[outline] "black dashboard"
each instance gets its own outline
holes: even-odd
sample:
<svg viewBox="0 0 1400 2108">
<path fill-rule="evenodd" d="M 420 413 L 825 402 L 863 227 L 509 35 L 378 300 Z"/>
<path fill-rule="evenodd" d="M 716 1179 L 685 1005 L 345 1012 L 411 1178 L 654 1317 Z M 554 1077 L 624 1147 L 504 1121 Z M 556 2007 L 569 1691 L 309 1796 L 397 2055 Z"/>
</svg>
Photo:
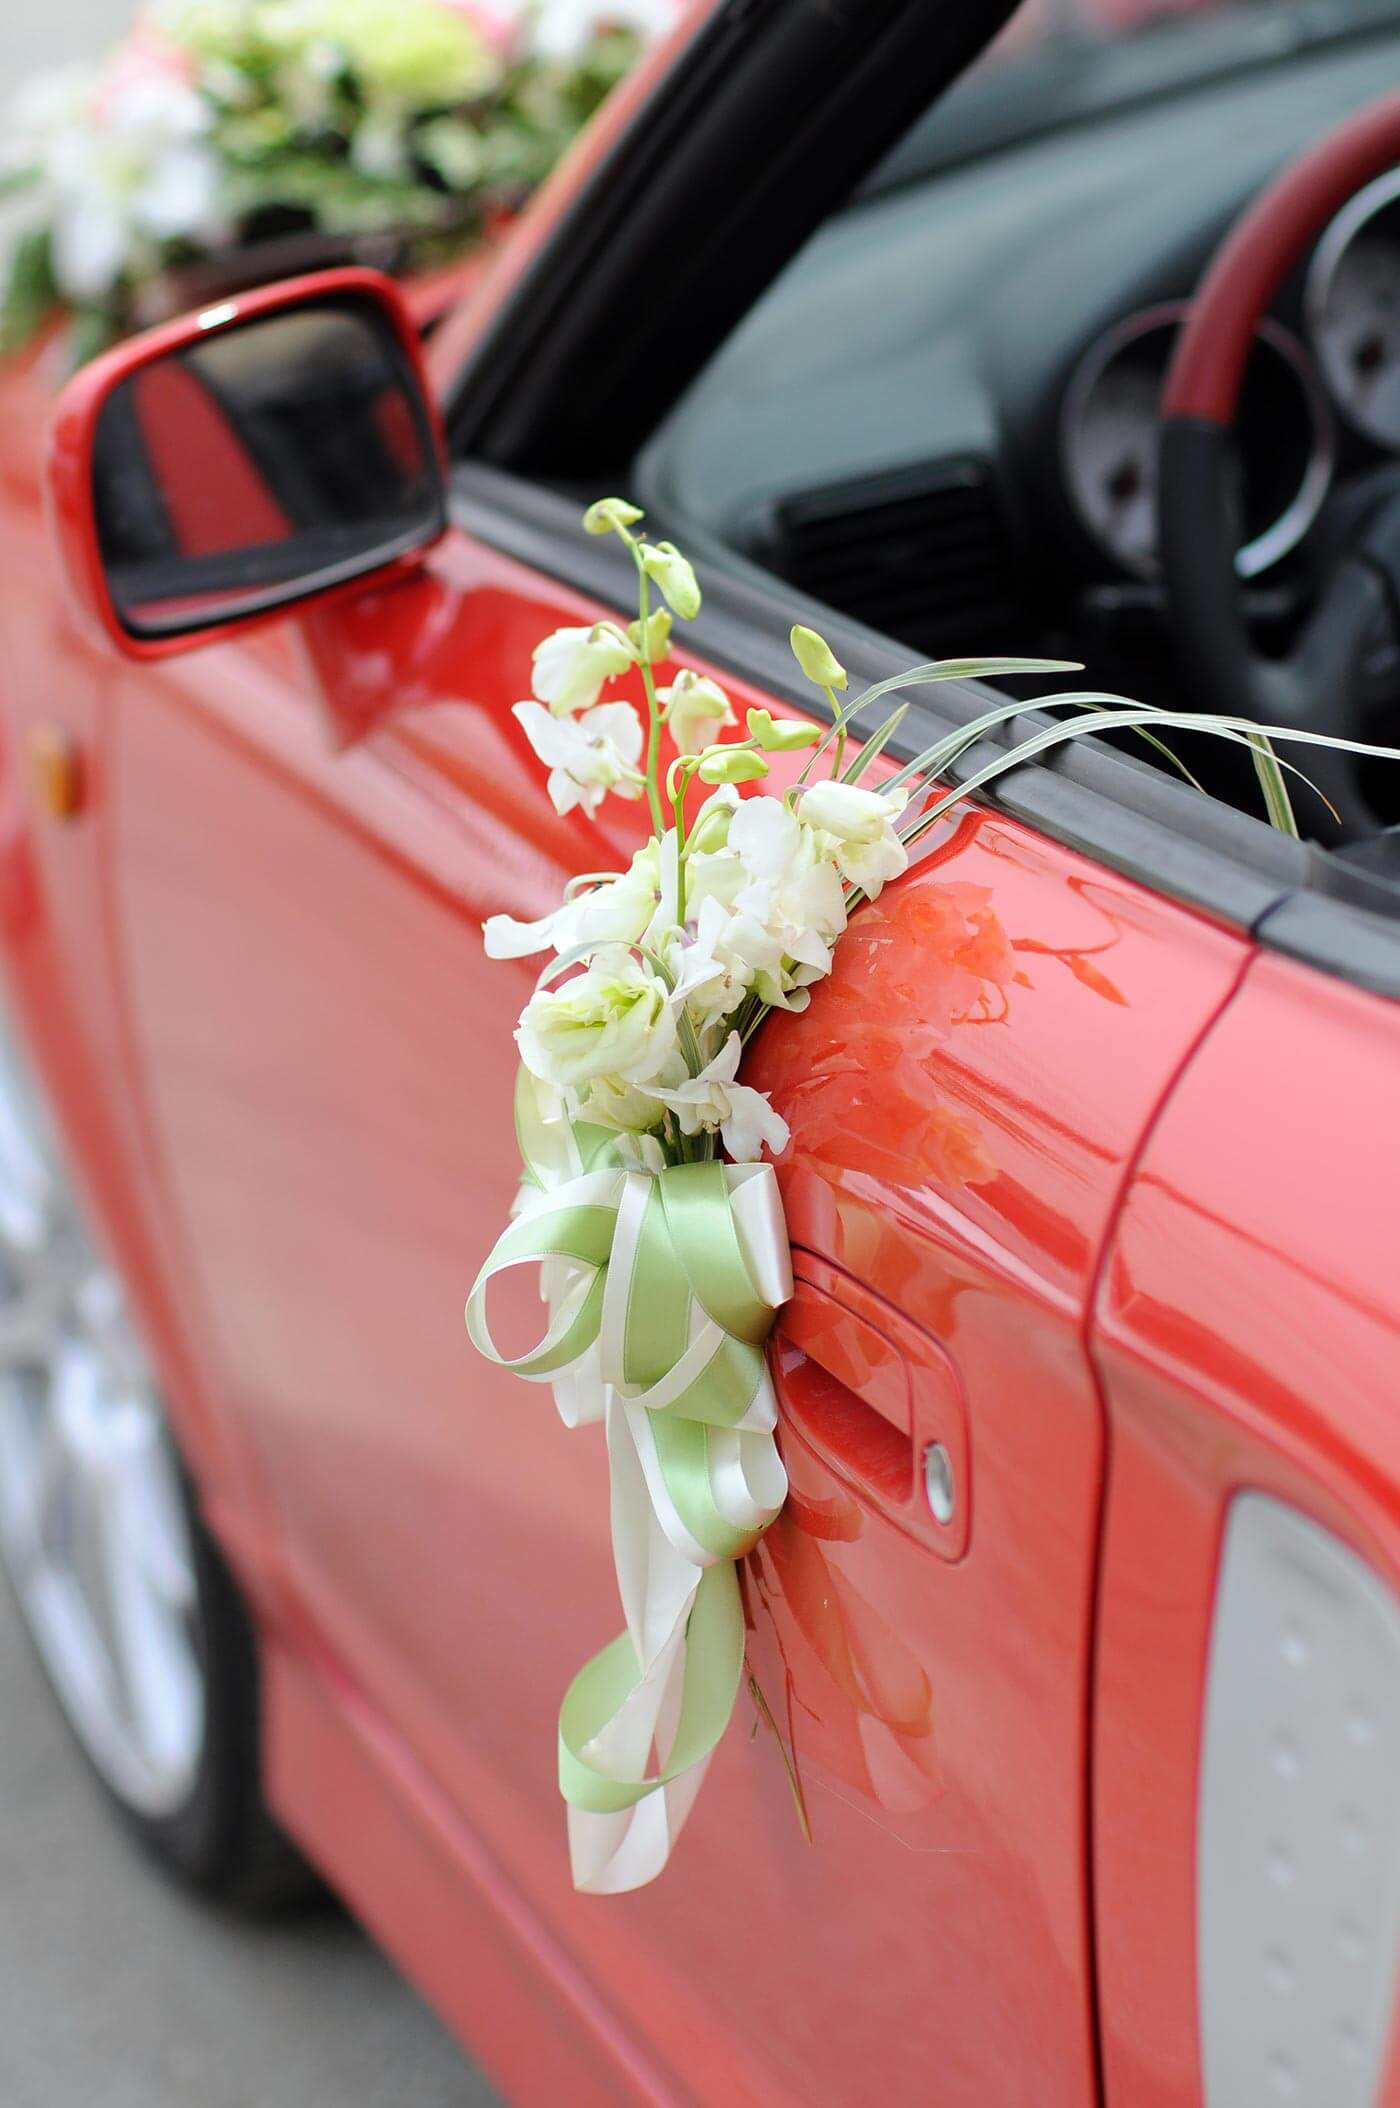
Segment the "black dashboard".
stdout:
<svg viewBox="0 0 1400 2108">
<path fill-rule="evenodd" d="M 638 468 L 641 494 L 694 537 L 738 553 L 872 627 L 930 654 L 1068 650 L 1148 696 L 1166 657 L 1154 552 L 1155 407 L 1178 319 L 1219 239 L 1246 203 L 1304 146 L 1400 81 L 1400 21 L 1383 31 L 1303 50 L 1287 41 L 1248 69 L 978 153 L 860 201 L 822 231 L 762 301 L 658 434 Z M 1400 175 L 1388 176 L 1334 222 L 1264 328 L 1246 379 L 1238 428 L 1243 521 L 1239 576 L 1260 631 L 1284 635 L 1306 602 L 1312 551 L 1326 542 L 1346 488 L 1400 466 Z"/>
</svg>

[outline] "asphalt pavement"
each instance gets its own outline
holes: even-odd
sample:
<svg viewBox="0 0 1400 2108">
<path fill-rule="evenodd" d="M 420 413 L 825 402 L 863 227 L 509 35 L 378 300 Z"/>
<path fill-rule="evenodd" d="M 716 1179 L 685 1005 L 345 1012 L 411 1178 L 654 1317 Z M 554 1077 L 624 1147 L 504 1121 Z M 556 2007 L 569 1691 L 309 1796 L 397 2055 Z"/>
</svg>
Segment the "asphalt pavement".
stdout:
<svg viewBox="0 0 1400 2108">
<path fill-rule="evenodd" d="M 405 1982 L 346 1916 L 331 1906 L 289 1922 L 258 1927 L 228 1919 L 179 1893 L 143 1860 L 113 1824 L 43 1685 L 7 1590 L 0 1584 L 0 2103 L 5 2108 L 488 2108 L 496 2097 Z M 100 53 L 135 12 L 130 0 L 31 0 L 0 10 L 0 103 L 39 66 L 83 62 Z"/>
<path fill-rule="evenodd" d="M 391 1965 L 344 1914 L 330 1903 L 287 1921 L 250 1925 L 182 1894 L 145 1860 L 112 1821 L 47 1693 L 7 1592 L 0 1585 L 0 2100 L 6 2108 L 489 2108 L 496 2097 Z"/>
</svg>

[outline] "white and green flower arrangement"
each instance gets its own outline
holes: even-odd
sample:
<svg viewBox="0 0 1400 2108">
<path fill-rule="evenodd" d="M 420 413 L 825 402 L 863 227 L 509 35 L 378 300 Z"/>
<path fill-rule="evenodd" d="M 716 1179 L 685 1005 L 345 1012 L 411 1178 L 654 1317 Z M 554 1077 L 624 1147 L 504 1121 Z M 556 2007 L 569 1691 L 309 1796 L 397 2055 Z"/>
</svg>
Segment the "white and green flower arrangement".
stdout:
<svg viewBox="0 0 1400 2108">
<path fill-rule="evenodd" d="M 848 675 L 819 633 L 797 625 L 791 647 L 825 725 L 749 708 L 742 729 L 729 696 L 711 676 L 674 665 L 673 626 L 698 614 L 702 598 L 692 565 L 672 543 L 647 539 L 638 507 L 613 497 L 588 508 L 584 529 L 620 540 L 636 572 L 637 619 L 555 631 L 533 651 L 532 696 L 513 709 L 558 812 L 594 814 L 607 795 L 647 802 L 653 831 L 624 871 L 580 873 L 557 908 L 537 922 L 493 915 L 483 933 L 493 959 L 553 953 L 519 1019 L 516 1121 L 524 1174 L 511 1219 L 480 1272 L 466 1309 L 470 1335 L 482 1354 L 532 1381 L 550 1383 L 566 1427 L 603 1422 L 610 1464 L 612 1541 L 626 1630 L 582 1669 L 562 1702 L 558 1753 L 574 1880 L 582 1890 L 620 1893 L 653 1879 L 665 1864 L 736 1702 L 744 1665 L 744 1620 L 736 1567 L 777 1515 L 787 1494 L 764 1342 L 793 1285 L 782 1204 L 772 1161 L 787 1148 L 788 1126 L 765 1094 L 741 1080 L 744 1050 L 771 1010 L 802 1011 L 826 974 L 853 911 L 906 871 L 914 844 L 954 806 L 1018 763 L 1092 730 L 1130 727 L 1159 747 L 1162 727 L 1201 729 L 1249 748 L 1273 824 L 1297 832 L 1273 736 L 1376 754 L 1392 752 L 1230 718 L 1171 713 L 1088 691 L 996 705 L 894 768 L 886 751 L 909 706 L 900 702 L 856 747 L 850 735 L 876 702 L 927 683 L 1076 669 L 1065 662 L 1010 658 L 926 663 L 847 700 Z M 499 1347 L 486 1312 L 491 1282 L 520 1269 L 537 1270 L 546 1316 L 544 1335 L 518 1354 Z M 960 756 L 1028 710 L 1050 715 L 1024 738 L 998 749 L 954 790 L 937 782 Z M 603 692 L 630 677 L 641 704 Z"/>
<path fill-rule="evenodd" d="M 531 7 L 481 0 L 152 0 L 105 61 L 39 76 L 13 102 L 0 143 L 0 188 L 27 194 L 28 223 L 13 247 L 0 313 L 0 350 L 20 347 L 55 310 L 67 309 L 75 359 L 161 313 L 248 279 L 250 261 L 267 258 L 267 276 L 358 255 L 419 269 L 451 260 L 525 199 L 640 52 L 645 33 L 670 19 L 673 0 L 543 0 Z"/>
</svg>

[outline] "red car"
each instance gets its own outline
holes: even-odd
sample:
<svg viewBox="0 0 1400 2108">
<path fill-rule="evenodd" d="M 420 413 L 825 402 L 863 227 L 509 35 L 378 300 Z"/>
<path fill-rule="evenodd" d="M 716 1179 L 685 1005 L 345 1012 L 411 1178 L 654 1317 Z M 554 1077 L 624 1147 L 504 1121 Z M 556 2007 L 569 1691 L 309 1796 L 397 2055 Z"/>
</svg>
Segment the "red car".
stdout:
<svg viewBox="0 0 1400 2108">
<path fill-rule="evenodd" d="M 1337 811 L 1298 795 L 1309 841 L 1271 832 L 1218 764 L 1205 797 L 1146 756 L 1094 742 L 1000 780 L 857 918 L 809 1012 L 769 1023 L 750 1064 L 793 1130 L 779 1169 L 800 1283 L 773 1349 L 792 1500 L 745 1570 L 751 1662 L 791 1751 L 812 1834 L 802 1837 L 779 1746 L 745 1701 L 667 1874 L 626 1898 L 571 1892 L 554 1779 L 558 1695 L 615 1624 L 603 1448 L 469 1350 L 460 1307 L 515 1189 L 511 1030 L 532 970 L 484 959 L 482 918 L 545 913 L 569 874 L 626 860 L 640 809 L 556 817 L 511 711 L 543 633 L 628 607 L 621 553 L 577 532 L 584 501 L 623 489 L 698 560 L 708 594 L 694 649 L 741 701 L 803 706 L 786 628 L 806 615 L 863 678 L 947 651 L 1068 651 L 1104 686 L 1382 740 L 1400 730 L 1400 98 L 1400 25 L 1366 0 L 1200 17 L 1077 56 L 1073 93 L 1023 95 L 1010 62 L 938 100 L 1004 21 L 1004 0 L 726 3 L 696 10 L 613 103 L 489 268 L 421 344 L 388 282 L 349 270 L 241 297 L 120 348 L 59 388 L 49 353 L 10 365 L 0 386 L 0 939 L 12 1032 L 0 1073 L 0 1543 L 40 1656 L 103 1787 L 151 1850 L 206 1890 L 266 1899 L 320 1868 L 516 2100 L 1169 2107 L 1400 2101 L 1393 2019 L 1400 1894 L 1400 776 L 1303 754 Z M 958 683 L 917 692 L 907 751 L 987 703 Z"/>
</svg>

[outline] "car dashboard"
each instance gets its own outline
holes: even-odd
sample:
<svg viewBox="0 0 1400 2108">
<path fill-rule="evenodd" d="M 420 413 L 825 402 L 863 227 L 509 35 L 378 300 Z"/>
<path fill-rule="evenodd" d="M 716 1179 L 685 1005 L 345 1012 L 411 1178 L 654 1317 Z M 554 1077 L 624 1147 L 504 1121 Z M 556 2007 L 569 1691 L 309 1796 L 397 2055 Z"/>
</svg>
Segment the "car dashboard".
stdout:
<svg viewBox="0 0 1400 2108">
<path fill-rule="evenodd" d="M 1176 328 L 1211 253 L 1240 210 L 1303 148 L 1400 79 L 1400 34 L 1393 28 L 1302 52 L 1288 47 L 1252 69 L 990 150 L 856 203 L 813 240 L 674 412 L 639 465 L 641 494 L 668 517 L 868 625 L 930 655 L 1054 651 L 1085 659 L 1097 680 L 1156 700 L 1169 676 L 1168 630 L 1155 561 L 1156 410 Z M 1335 220 L 1261 329 L 1244 385 L 1237 428 L 1242 592 L 1263 648 L 1286 643 L 1307 605 L 1312 555 L 1329 541 L 1356 490 L 1400 467 L 1400 172 L 1382 179 Z"/>
</svg>

